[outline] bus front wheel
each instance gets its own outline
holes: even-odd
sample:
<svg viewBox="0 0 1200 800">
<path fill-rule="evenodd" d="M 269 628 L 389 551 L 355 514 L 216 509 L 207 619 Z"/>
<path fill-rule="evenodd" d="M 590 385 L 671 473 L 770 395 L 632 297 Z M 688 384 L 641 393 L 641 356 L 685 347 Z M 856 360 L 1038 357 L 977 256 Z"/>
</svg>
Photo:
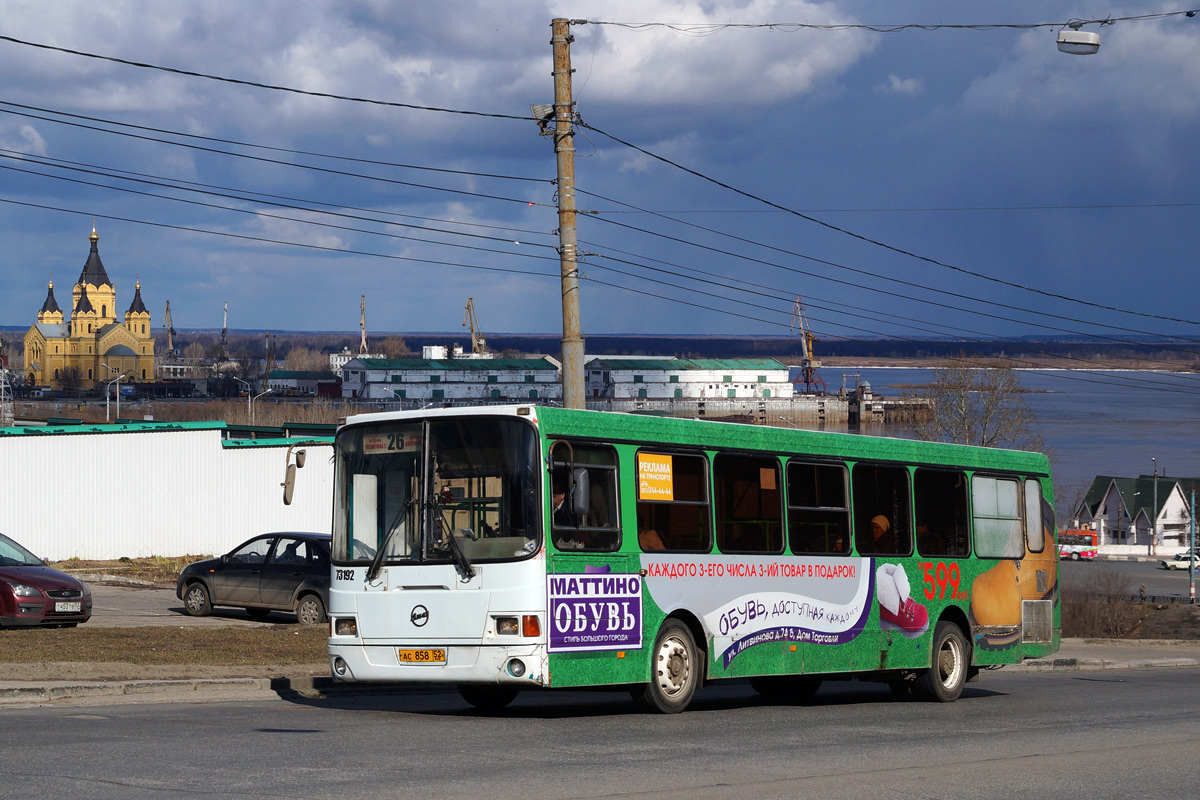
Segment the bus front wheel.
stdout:
<svg viewBox="0 0 1200 800">
<path fill-rule="evenodd" d="M 933 642 L 931 667 L 919 674 L 915 682 L 915 691 L 920 699 L 936 702 L 952 702 L 960 696 L 966 681 L 970 660 L 967 640 L 958 626 L 945 620 L 937 624 Z"/>
<path fill-rule="evenodd" d="M 515 699 L 519 692 L 517 688 L 502 686 L 462 684 L 458 688 L 463 699 L 470 705 L 483 710 L 498 710 L 507 706 Z"/>
<path fill-rule="evenodd" d="M 700 672 L 702 668 L 700 652 L 688 627 L 677 619 L 668 619 L 661 628 L 652 651 L 651 676 L 650 683 L 633 688 L 632 694 L 636 702 L 645 710 L 668 714 L 681 712 L 690 704 L 700 679 Z"/>
</svg>

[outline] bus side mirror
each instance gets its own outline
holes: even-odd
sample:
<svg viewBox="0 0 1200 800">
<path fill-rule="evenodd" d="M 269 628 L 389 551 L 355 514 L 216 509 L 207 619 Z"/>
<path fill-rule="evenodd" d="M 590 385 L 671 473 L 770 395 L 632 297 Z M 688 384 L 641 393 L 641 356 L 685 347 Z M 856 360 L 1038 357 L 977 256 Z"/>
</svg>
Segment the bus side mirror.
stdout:
<svg viewBox="0 0 1200 800">
<path fill-rule="evenodd" d="M 571 505 L 572 513 L 580 517 L 588 513 L 590 505 L 590 482 L 589 473 L 586 468 L 576 468 L 573 472 L 573 486 Z"/>
<path fill-rule="evenodd" d="M 285 480 L 283 483 L 283 501 L 286 506 L 291 504 L 294 491 L 296 468 L 296 464 L 290 464 L 286 466 Z"/>
<path fill-rule="evenodd" d="M 295 463 L 298 468 L 303 468 L 305 464 L 306 456 L 306 450 L 301 449 L 301 450 L 296 451 L 295 458 Z"/>
</svg>

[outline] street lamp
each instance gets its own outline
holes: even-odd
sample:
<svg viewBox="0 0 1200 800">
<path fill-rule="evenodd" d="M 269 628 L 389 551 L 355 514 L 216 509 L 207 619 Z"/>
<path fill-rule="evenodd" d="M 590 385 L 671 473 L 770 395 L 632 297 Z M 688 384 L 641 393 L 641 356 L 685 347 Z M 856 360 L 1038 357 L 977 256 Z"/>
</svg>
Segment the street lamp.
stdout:
<svg viewBox="0 0 1200 800">
<path fill-rule="evenodd" d="M 266 390 L 255 396 L 250 399 L 250 422 L 253 426 L 254 422 L 253 402 L 264 396 L 272 391 L 269 387 Z"/>
<path fill-rule="evenodd" d="M 121 380 L 127 377 L 126 373 L 120 372 L 115 379 L 106 383 L 106 422 L 110 422 L 109 410 L 109 406 L 111 390 L 109 387 L 116 383 L 117 389 L 116 394 L 117 398 L 116 407 L 116 415 L 119 420 L 120 412 L 120 391 L 119 384 Z M 111 373 L 117 370 L 105 363 L 101 362 L 101 366 L 107 368 Z"/>
<path fill-rule="evenodd" d="M 252 403 L 253 389 L 250 382 L 234 376 L 234 380 L 245 385 L 247 393 L 248 403 L 248 418 L 252 423 Z"/>
<path fill-rule="evenodd" d="M 1097 53 L 1100 46 L 1100 37 L 1099 33 L 1081 30 L 1084 21 L 1071 21 L 1059 31 L 1057 38 L 1057 46 L 1060 52 L 1076 55 L 1087 55 Z"/>
</svg>

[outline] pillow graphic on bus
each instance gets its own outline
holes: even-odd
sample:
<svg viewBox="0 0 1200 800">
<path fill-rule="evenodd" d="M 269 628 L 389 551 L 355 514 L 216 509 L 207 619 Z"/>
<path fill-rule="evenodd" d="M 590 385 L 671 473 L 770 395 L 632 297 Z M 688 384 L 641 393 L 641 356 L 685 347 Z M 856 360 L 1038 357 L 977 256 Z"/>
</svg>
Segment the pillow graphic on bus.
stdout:
<svg viewBox="0 0 1200 800">
<path fill-rule="evenodd" d="M 876 570 L 876 592 L 880 607 L 881 630 L 899 630 L 906 638 L 916 638 L 928 630 L 929 620 L 927 609 L 913 600 L 910 595 L 910 583 L 902 564 L 883 564 Z"/>
</svg>

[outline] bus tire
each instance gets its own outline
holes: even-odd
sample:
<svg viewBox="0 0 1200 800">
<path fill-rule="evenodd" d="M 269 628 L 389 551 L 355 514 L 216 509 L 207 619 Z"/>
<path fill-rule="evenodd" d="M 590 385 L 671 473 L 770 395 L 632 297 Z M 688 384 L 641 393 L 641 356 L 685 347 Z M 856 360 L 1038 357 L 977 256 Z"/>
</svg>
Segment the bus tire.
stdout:
<svg viewBox="0 0 1200 800">
<path fill-rule="evenodd" d="M 649 683 L 634 688 L 631 693 L 639 706 L 648 711 L 667 714 L 682 712 L 690 703 L 700 680 L 702 667 L 700 652 L 688 627 L 677 619 L 668 619 L 660 629 L 651 654 L 651 679 Z"/>
<path fill-rule="evenodd" d="M 749 679 L 750 685 L 754 691 L 763 696 L 795 702 L 802 702 L 811 698 L 821 686 L 823 679 L 809 676 L 788 675 L 784 676 L 756 676 Z"/>
<path fill-rule="evenodd" d="M 933 641 L 931 667 L 918 674 L 915 684 L 915 692 L 920 699 L 933 702 L 952 702 L 960 696 L 966 681 L 970 660 L 970 649 L 965 636 L 957 625 L 944 620 L 937 623 Z"/>
<path fill-rule="evenodd" d="M 1080 558 L 1079 554 L 1075 552 L 1071 553 L 1070 558 L 1073 561 L 1078 561 Z"/>
<path fill-rule="evenodd" d="M 458 690 L 465 701 L 472 706 L 484 710 L 492 711 L 502 709 L 508 705 L 515 699 L 519 692 L 518 688 L 506 686 L 467 684 L 459 684 Z"/>
</svg>

